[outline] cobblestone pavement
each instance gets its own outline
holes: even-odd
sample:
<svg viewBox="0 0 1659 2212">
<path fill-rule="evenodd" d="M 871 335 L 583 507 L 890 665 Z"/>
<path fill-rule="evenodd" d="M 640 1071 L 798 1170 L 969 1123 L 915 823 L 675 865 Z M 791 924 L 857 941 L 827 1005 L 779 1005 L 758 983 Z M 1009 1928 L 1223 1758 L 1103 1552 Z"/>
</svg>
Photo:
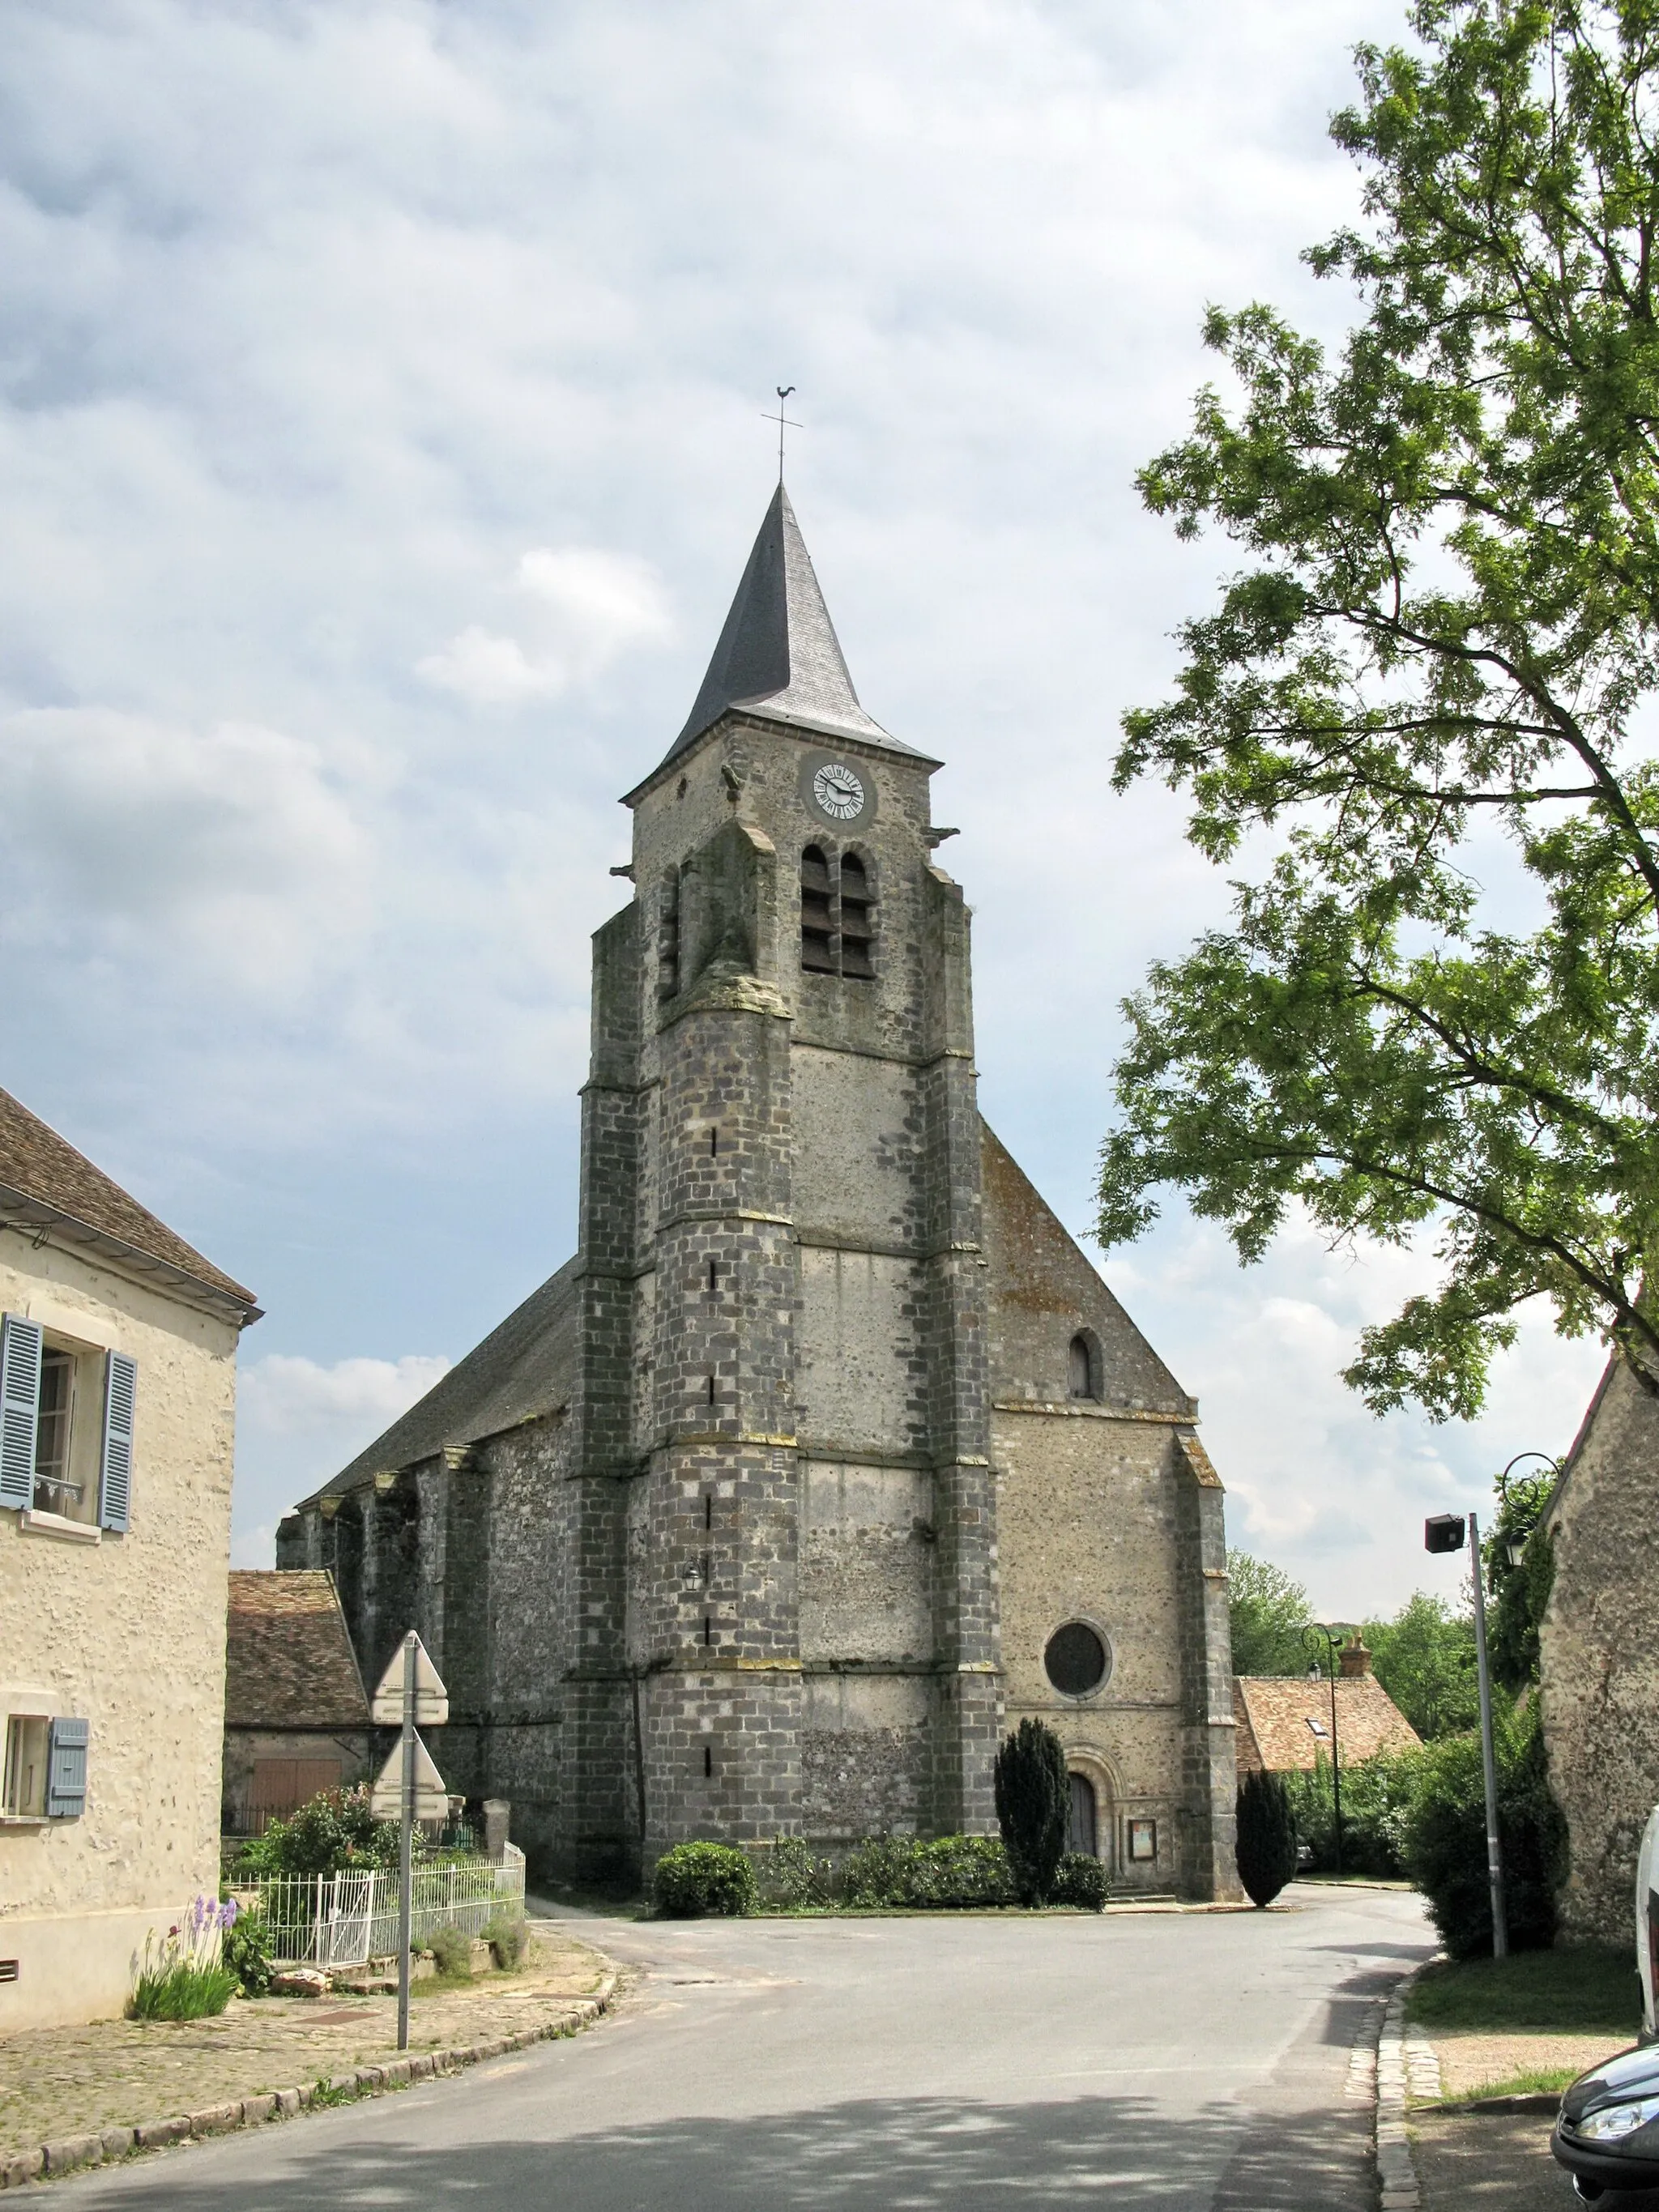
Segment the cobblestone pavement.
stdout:
<svg viewBox="0 0 1659 2212">
<path fill-rule="evenodd" d="M 21 2031 L 0 2040 L 0 2160 L 58 2139 L 126 2127 L 314 2082 L 396 2055 L 396 1997 L 331 1997 L 235 2002 L 219 2018 L 188 2022 L 108 2021 L 79 2027 Z M 595 1991 L 610 1963 L 567 1933 L 564 1923 L 537 1922 L 524 1966 L 517 1973 L 481 1975 L 470 1987 L 427 1994 L 418 1984 L 410 2007 L 410 2054 L 490 2039 L 578 2015 L 571 2001 Z"/>
</svg>

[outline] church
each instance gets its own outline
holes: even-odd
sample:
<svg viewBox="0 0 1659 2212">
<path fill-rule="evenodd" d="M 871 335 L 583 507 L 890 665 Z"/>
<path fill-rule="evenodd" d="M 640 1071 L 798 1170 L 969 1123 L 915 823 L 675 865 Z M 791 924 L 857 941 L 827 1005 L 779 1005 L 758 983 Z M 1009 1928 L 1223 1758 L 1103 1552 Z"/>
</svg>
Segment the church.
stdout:
<svg viewBox="0 0 1659 2212">
<path fill-rule="evenodd" d="M 804 1838 L 831 1855 L 866 1836 L 995 1832 L 992 1760 L 1004 1731 L 1037 1714 L 1060 1734 L 1072 1774 L 1072 1844 L 1101 1856 L 1118 1892 L 1233 1896 L 1234 1730 L 1221 1484 L 1196 1435 L 1196 1408 L 976 1109 L 969 907 L 938 859 L 929 779 L 941 763 L 890 735 L 861 708 L 787 495 L 779 483 L 688 720 L 659 764 L 632 788 L 632 897 L 594 936 L 591 1063 L 583 1103 L 578 1251 L 370 1448 L 281 1524 L 278 1565 L 331 1571 L 363 1674 L 372 1683 L 412 1625 L 447 1682 L 451 1717 L 430 1746 L 451 1791 L 507 1800 L 533 1874 L 581 1880 L 636 1877 L 678 1840 Z"/>
</svg>

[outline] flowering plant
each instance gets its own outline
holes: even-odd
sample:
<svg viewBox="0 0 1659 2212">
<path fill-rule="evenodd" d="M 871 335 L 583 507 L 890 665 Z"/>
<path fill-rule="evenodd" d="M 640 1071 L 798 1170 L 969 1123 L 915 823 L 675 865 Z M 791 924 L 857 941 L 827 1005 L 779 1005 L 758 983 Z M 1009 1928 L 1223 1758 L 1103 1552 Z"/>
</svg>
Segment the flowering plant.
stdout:
<svg viewBox="0 0 1659 2212">
<path fill-rule="evenodd" d="M 239 1910 L 234 1899 L 220 1901 L 198 1894 L 180 1923 L 173 1923 L 158 1947 L 154 1929 L 146 1937 L 143 1965 L 137 1974 L 129 2009 L 135 2019 L 180 2020 L 212 2016 L 222 2013 L 240 1984 L 237 1973 L 220 1960 L 222 1939 L 234 1926 Z"/>
</svg>

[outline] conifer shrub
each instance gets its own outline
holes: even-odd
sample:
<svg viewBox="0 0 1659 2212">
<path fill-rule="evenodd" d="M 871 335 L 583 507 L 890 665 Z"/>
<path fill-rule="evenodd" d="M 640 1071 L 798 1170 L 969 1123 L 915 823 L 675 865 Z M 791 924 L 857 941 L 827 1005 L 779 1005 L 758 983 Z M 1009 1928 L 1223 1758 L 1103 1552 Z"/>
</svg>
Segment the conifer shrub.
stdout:
<svg viewBox="0 0 1659 2212">
<path fill-rule="evenodd" d="M 1259 1771 L 1246 1773 L 1237 1790 L 1236 1857 L 1240 1881 L 1250 1899 L 1259 1909 L 1267 1906 L 1295 1875 L 1297 1863 L 1297 1830 L 1290 1797 L 1284 1783 L 1277 1774 Z"/>
<path fill-rule="evenodd" d="M 669 1917 L 684 1917 L 710 1916 L 744 1917 L 755 1911 L 757 1902 L 757 1880 L 751 1862 L 742 1850 L 713 1842 L 691 1842 L 674 1846 L 658 1861 L 653 1874 L 653 1895 L 658 1909 Z"/>
<path fill-rule="evenodd" d="M 1108 1900 L 1109 1887 L 1105 1868 L 1098 1859 L 1086 1853 L 1066 1852 L 1060 1860 L 1049 1899 L 1053 1904 L 1098 1912 L 1103 1910 Z"/>
<path fill-rule="evenodd" d="M 1028 1717 L 1002 1743 L 996 1755 L 994 1776 L 995 1805 L 1003 1842 L 1021 1904 L 1039 1906 L 1048 1900 L 1064 1850 L 1070 1807 L 1070 1787 L 1063 1748 L 1054 1732 L 1041 1721 Z"/>
<path fill-rule="evenodd" d="M 1440 1740 L 1420 1753 L 1417 1784 L 1406 1828 L 1406 1862 L 1449 1954 L 1461 1960 L 1490 1952 L 1492 1928 L 1486 1844 L 1484 1783 L 1480 1736 L 1473 1733 Z M 1499 1708 L 1493 1716 L 1506 1924 L 1511 1951 L 1549 1948 L 1557 1929 L 1555 1893 L 1565 1873 L 1565 1826 L 1548 1787 L 1538 1701 L 1534 1698 L 1518 1715 Z"/>
</svg>

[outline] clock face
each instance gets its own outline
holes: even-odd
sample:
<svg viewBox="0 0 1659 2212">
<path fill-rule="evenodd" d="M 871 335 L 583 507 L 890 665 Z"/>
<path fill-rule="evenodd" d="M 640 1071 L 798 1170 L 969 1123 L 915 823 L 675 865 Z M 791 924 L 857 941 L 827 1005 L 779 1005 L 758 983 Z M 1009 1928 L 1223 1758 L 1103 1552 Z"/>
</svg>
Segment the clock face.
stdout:
<svg viewBox="0 0 1659 2212">
<path fill-rule="evenodd" d="M 827 763 L 818 767 L 812 775 L 811 787 L 813 798 L 824 814 L 839 822 L 852 822 L 864 811 L 866 796 L 863 781 L 852 768 L 842 763 Z"/>
</svg>

